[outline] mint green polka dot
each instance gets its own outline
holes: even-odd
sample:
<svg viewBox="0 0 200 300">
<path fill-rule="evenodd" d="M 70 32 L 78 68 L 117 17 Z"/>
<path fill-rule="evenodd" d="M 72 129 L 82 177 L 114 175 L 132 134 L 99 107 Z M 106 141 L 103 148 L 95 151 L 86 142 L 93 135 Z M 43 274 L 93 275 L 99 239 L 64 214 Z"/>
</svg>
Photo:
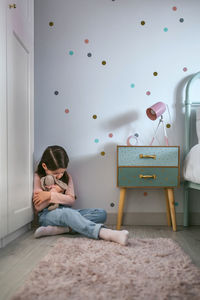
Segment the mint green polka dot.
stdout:
<svg viewBox="0 0 200 300">
<path fill-rule="evenodd" d="M 130 88 L 134 88 L 135 86 L 136 85 L 132 83 L 130 86 L 132 87 Z"/>
<path fill-rule="evenodd" d="M 75 53 L 73 51 L 69 51 L 69 55 L 73 55 Z"/>
<path fill-rule="evenodd" d="M 168 30 L 169 29 L 165 27 L 163 30 L 165 31 L 163 32 L 167 32 Z"/>
<path fill-rule="evenodd" d="M 99 139 L 97 137 L 94 141 L 95 143 L 99 143 Z"/>
</svg>

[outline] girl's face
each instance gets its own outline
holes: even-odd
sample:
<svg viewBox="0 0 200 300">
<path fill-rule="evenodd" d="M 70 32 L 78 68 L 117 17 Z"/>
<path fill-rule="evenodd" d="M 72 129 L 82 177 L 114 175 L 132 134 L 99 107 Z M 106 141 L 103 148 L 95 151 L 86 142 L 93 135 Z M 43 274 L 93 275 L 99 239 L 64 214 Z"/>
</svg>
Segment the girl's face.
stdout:
<svg viewBox="0 0 200 300">
<path fill-rule="evenodd" d="M 60 179 L 63 175 L 66 170 L 67 169 L 61 168 L 60 168 L 56 170 L 52 171 L 48 169 L 45 163 L 42 163 L 42 167 L 44 168 L 46 175 L 53 175 L 56 179 Z"/>
</svg>

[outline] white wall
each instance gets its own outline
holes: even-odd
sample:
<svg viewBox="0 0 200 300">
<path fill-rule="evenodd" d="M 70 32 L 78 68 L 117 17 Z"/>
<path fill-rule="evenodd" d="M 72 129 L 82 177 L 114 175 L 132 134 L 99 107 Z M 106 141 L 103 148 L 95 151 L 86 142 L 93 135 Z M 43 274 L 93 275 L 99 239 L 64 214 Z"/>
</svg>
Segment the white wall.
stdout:
<svg viewBox="0 0 200 300">
<path fill-rule="evenodd" d="M 119 193 L 116 183 L 116 144 L 125 145 L 129 134 L 139 133 L 139 145 L 149 145 L 158 121 L 153 122 L 146 117 L 145 109 L 160 100 L 168 104 L 172 120 L 171 128 L 167 130 L 171 145 L 180 145 L 182 151 L 184 140 L 184 120 L 182 104 L 184 100 L 184 87 L 189 77 L 200 70 L 200 62 L 199 58 L 200 46 L 199 34 L 200 30 L 200 1 L 194 0 L 167 1 L 149 0 L 56 0 L 35 0 L 35 161 L 39 160 L 44 149 L 49 145 L 57 144 L 65 147 L 70 157 L 69 172 L 73 175 L 76 192 L 78 197 L 76 207 L 82 208 L 89 207 L 102 207 L 111 213 L 117 212 Z M 163 190 L 140 190 L 128 190 L 125 210 L 131 212 L 165 212 L 165 198 Z M 178 212 L 182 211 L 182 188 L 175 192 L 176 209 Z M 200 211 L 200 202 L 193 201 L 192 206 L 192 211 Z M 164 145 L 161 129 L 155 145 Z M 170 121 L 167 111 L 164 116 L 167 122 Z M 198 96 L 200 91 L 194 93 L 194 97 Z M 54 26 L 49 26 L 49 22 L 54 22 Z M 102 65 L 102 60 L 106 60 L 106 65 Z M 141 21 L 145 21 L 145 25 L 141 25 Z M 73 51 L 73 55 L 69 55 L 69 51 Z M 88 52 L 93 55 L 88 58 Z M 70 111 L 65 114 L 65 108 Z M 98 115 L 95 120 L 92 115 Z M 146 96 L 147 91 L 152 93 Z M 114 137 L 109 137 L 110 132 Z M 100 155 L 103 150 L 105 155 Z M 155 71 L 158 75 L 154 76 Z M 55 95 L 56 90 L 59 94 Z"/>
</svg>

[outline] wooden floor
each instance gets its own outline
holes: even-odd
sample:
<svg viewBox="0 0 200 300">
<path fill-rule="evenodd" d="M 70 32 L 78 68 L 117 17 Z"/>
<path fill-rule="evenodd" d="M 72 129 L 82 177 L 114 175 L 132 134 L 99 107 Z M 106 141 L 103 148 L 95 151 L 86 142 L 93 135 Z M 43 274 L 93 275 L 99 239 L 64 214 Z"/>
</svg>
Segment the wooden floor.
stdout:
<svg viewBox="0 0 200 300">
<path fill-rule="evenodd" d="M 57 239 L 62 235 L 49 237 L 45 237 L 38 239 L 34 239 L 33 235 L 33 231 L 30 231 L 25 234 L 8 245 L 4 248 L 0 250 L 0 300 L 8 300 L 23 283 L 26 277 L 35 266 L 41 259 L 42 257 L 46 255 L 51 247 L 53 247 Z M 121 229 L 127 229 L 130 233 L 130 237 L 143 238 L 157 238 L 159 237 L 170 238 L 178 242 L 185 252 L 189 254 L 194 264 L 200 267 L 200 226 L 195 226 L 187 228 L 180 226 L 178 227 L 177 232 L 173 232 L 170 228 L 163 226 L 125 226 Z M 66 235 L 61 236 L 69 237 L 76 237 L 76 235 Z"/>
</svg>

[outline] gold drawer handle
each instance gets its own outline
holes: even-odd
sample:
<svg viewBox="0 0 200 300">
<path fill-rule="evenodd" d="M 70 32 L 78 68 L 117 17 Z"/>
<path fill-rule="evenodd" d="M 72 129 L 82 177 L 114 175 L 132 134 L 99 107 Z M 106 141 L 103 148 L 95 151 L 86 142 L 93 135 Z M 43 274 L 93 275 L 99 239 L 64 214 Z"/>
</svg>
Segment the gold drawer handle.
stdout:
<svg viewBox="0 0 200 300">
<path fill-rule="evenodd" d="M 149 158 L 156 159 L 156 155 L 146 155 L 140 154 L 139 157 L 142 158 Z"/>
<path fill-rule="evenodd" d="M 16 8 L 16 4 L 9 4 L 9 8 L 11 9 L 12 8 Z"/>
<path fill-rule="evenodd" d="M 155 174 L 153 175 L 144 175 L 140 174 L 139 177 L 143 179 L 150 179 L 151 178 L 156 179 L 156 175 Z"/>
</svg>

